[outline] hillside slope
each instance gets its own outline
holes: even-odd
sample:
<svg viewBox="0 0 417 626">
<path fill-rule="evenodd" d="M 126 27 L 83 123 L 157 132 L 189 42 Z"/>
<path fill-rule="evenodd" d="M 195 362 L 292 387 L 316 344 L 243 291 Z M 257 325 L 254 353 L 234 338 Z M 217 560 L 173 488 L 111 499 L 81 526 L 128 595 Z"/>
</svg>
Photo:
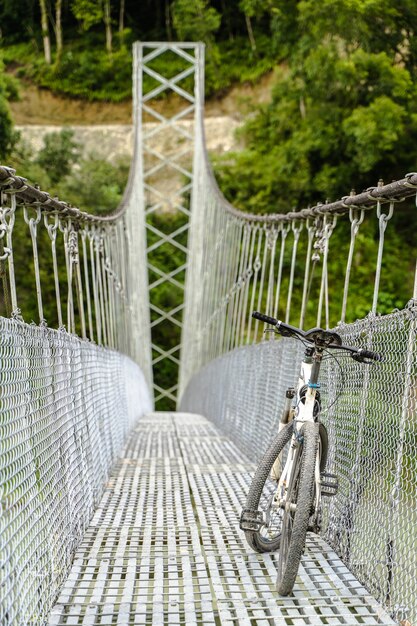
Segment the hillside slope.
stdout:
<svg viewBox="0 0 417 626">
<path fill-rule="evenodd" d="M 59 96 L 46 89 L 39 88 L 30 83 L 26 82 L 21 84 L 19 101 L 9 103 L 14 123 L 18 125 L 79 125 L 130 124 L 132 104 L 131 100 L 119 103 L 109 102 L 91 102 Z M 246 84 L 232 87 L 226 95 L 209 100 L 206 104 L 206 115 L 212 117 L 227 115 L 241 121 L 247 114 L 250 105 L 262 103 L 269 100 L 275 75 L 271 72 L 261 78 L 257 84 L 253 85 Z M 178 101 L 176 97 L 172 96 L 156 103 L 157 109 L 168 116 L 178 108 Z"/>
</svg>

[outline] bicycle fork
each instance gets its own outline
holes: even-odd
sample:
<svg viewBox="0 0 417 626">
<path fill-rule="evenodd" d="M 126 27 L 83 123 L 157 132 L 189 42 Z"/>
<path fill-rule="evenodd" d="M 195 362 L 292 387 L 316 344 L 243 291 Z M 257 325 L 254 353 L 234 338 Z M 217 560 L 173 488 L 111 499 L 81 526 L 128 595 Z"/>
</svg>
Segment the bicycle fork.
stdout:
<svg viewBox="0 0 417 626">
<path fill-rule="evenodd" d="M 295 395 L 295 390 L 292 386 L 286 390 L 286 398 L 280 420 L 279 425 L 278 432 L 281 432 L 284 427 L 291 421 L 293 420 L 294 414 L 294 409 L 292 406 L 292 401 Z M 271 479 L 275 481 L 279 480 L 282 473 L 282 451 L 275 461 L 273 466 L 271 470 Z"/>
</svg>

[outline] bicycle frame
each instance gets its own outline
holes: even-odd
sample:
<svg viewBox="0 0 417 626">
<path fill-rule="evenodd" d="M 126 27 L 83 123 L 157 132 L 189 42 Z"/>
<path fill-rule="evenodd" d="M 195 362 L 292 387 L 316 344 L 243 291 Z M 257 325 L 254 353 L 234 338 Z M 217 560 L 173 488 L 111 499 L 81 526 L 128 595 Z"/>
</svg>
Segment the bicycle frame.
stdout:
<svg viewBox="0 0 417 626">
<path fill-rule="evenodd" d="M 317 348 L 307 348 L 301 365 L 296 396 L 296 403 L 293 409 L 289 406 L 292 398 L 287 394 L 288 402 L 285 407 L 279 425 L 279 432 L 291 419 L 294 423 L 294 433 L 291 439 L 291 446 L 283 469 L 281 469 L 281 457 L 277 458 L 271 470 L 271 477 L 274 481 L 279 478 L 276 492 L 273 501 L 276 507 L 282 508 L 286 507 L 286 495 L 288 486 L 291 482 L 291 477 L 295 467 L 298 456 L 297 452 L 300 445 L 300 431 L 303 424 L 307 421 L 319 423 L 320 405 L 317 395 L 319 384 L 318 380 L 323 350 Z M 317 451 L 315 467 L 315 499 L 314 510 L 316 514 L 319 509 L 321 494 L 320 465 L 321 459 L 320 438 Z M 314 412 L 317 405 L 318 409 L 316 416 Z"/>
</svg>

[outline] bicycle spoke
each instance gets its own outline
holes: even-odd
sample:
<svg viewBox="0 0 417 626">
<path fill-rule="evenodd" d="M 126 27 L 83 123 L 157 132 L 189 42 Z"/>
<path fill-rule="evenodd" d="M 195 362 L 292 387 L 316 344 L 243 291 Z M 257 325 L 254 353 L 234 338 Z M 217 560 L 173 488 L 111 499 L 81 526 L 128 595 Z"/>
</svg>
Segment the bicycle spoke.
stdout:
<svg viewBox="0 0 417 626">
<path fill-rule="evenodd" d="M 277 494 L 278 480 L 272 480 L 270 475 L 265 483 L 261 496 L 259 504 L 259 508 L 263 512 L 264 518 L 264 524 L 260 530 L 260 535 L 266 540 L 276 540 L 281 536 L 284 514 L 283 508 L 278 504 L 282 494 Z M 281 474 L 283 468 L 292 442 L 288 442 L 284 448 L 280 456 L 280 469 L 276 478 Z"/>
</svg>

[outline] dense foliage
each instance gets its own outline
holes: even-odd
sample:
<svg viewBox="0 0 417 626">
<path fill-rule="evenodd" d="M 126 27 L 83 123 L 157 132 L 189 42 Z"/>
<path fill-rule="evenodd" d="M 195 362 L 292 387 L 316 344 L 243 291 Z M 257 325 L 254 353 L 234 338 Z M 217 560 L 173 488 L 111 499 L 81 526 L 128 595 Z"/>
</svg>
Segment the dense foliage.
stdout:
<svg viewBox="0 0 417 626">
<path fill-rule="evenodd" d="M 4 72 L 4 65 L 0 56 L 0 160 L 6 158 L 10 151 L 16 140 L 16 136 L 13 130 L 12 122 L 8 105 L 8 101 L 17 98 L 17 84 L 15 80 Z"/>
<path fill-rule="evenodd" d="M 205 42 L 208 48 L 206 86 L 209 94 L 229 86 L 233 82 L 241 80 L 255 80 L 274 65 L 275 59 L 270 43 L 271 24 L 265 10 L 254 10 L 254 0 L 234 0 L 228 3 L 205 0 L 155 0 L 139 3 L 132 0 L 26 0 L 17 3 L 13 0 L 0 0 L 1 45 L 6 62 L 20 76 L 29 78 L 38 84 L 63 94 L 92 100 L 117 101 L 129 98 L 131 94 L 131 48 L 134 41 L 192 40 Z M 175 65 L 176 61 L 164 60 Z"/>
<path fill-rule="evenodd" d="M 275 22 L 275 36 L 277 45 L 285 55 L 285 63 L 280 66 L 271 102 L 258 109 L 243 131 L 247 148 L 234 158 L 222 171 L 222 185 L 228 195 L 244 208 L 269 212 L 284 211 L 329 197 L 334 199 L 347 193 L 352 184 L 360 190 L 381 179 L 388 180 L 403 177 L 417 159 L 417 47 L 413 34 L 417 27 L 417 5 L 412 1 L 332 0 L 304 0 L 297 2 L 277 0 L 275 4 L 280 13 Z"/>
<path fill-rule="evenodd" d="M 223 190 L 240 206 L 258 211 L 282 210 L 341 195 L 354 183 L 357 188 L 367 187 L 371 181 L 401 177 L 416 159 L 417 105 L 416 81 L 417 73 L 417 6 L 413 0 L 241 0 L 194 0 L 156 0 L 140 3 L 128 0 L 27 0 L 17 3 L 12 0 L 0 0 L 1 42 L 6 63 L 43 85 L 68 94 L 91 99 L 122 99 L 130 96 L 130 49 L 132 40 L 159 40 L 186 39 L 203 40 L 207 45 L 207 79 L 209 91 L 218 90 L 237 80 L 254 79 L 272 67 L 276 67 L 276 83 L 271 102 L 257 109 L 243 131 L 246 149 L 219 168 Z M 0 109 L 8 88 L 0 76 Z M 5 151 L 10 140 L 7 132 L 3 132 L 1 150 Z M 45 52 L 45 41 L 49 37 L 50 63 Z M 174 57 L 164 57 L 163 63 L 179 63 Z M 1 116 L 7 126 L 7 113 Z"/>
</svg>

